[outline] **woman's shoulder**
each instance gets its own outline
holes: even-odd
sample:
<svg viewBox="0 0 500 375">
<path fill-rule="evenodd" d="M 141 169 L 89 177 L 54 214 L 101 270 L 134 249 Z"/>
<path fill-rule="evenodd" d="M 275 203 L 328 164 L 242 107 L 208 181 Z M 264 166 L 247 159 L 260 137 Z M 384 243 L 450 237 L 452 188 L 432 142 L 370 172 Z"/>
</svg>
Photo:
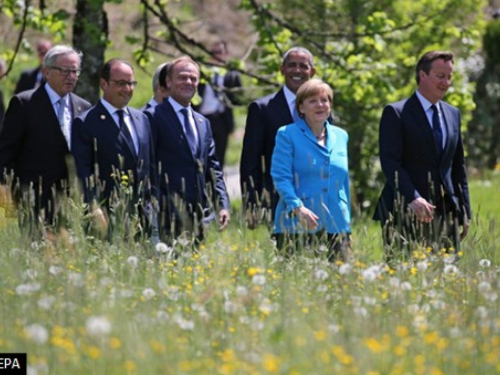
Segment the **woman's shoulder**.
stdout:
<svg viewBox="0 0 500 375">
<path fill-rule="evenodd" d="M 327 127 L 338 136 L 340 136 L 348 138 L 348 134 L 346 130 L 330 123 L 327 123 Z"/>
</svg>

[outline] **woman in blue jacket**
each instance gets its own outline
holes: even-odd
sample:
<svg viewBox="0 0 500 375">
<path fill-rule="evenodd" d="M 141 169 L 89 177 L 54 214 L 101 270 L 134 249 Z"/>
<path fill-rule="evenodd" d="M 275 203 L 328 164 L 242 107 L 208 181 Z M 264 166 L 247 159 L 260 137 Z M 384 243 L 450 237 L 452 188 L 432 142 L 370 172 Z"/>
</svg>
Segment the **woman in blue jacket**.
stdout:
<svg viewBox="0 0 500 375">
<path fill-rule="evenodd" d="M 300 119 L 296 122 L 280 128 L 277 133 L 276 144 L 272 157 L 271 172 L 274 184 L 280 197 L 275 216 L 274 231 L 278 249 L 286 249 L 288 254 L 306 246 L 319 250 L 322 243 L 327 245 L 327 255 L 330 260 L 340 255 L 344 261 L 352 261 L 350 245 L 351 219 L 347 144 L 348 138 L 346 131 L 329 123 L 333 98 L 332 87 L 319 79 L 310 79 L 299 88 L 296 98 L 296 106 Z"/>
</svg>

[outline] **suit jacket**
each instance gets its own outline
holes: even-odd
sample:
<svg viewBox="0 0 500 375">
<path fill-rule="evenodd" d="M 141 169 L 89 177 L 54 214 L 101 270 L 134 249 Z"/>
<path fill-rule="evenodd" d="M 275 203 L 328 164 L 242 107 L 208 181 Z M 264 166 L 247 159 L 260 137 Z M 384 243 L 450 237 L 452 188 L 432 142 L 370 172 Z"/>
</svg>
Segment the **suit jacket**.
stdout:
<svg viewBox="0 0 500 375">
<path fill-rule="evenodd" d="M 32 182 L 36 199 L 41 198 L 41 204 L 45 207 L 48 203 L 51 196 L 51 188 L 55 185 L 59 191 L 67 184 L 68 172 L 67 163 L 70 153 L 52 104 L 44 86 L 40 87 L 34 90 L 25 91 L 11 98 L 0 134 L 0 168 L 8 174 L 13 172 L 16 179 L 18 179 L 22 186 L 28 186 Z M 73 118 L 77 116 L 90 107 L 90 103 L 70 92 L 70 100 Z"/>
<path fill-rule="evenodd" d="M 167 100 L 154 108 L 150 114 L 153 118 L 152 125 L 155 136 L 154 145 L 158 163 L 161 208 L 163 218 L 166 210 L 170 210 L 168 215 L 176 214 L 177 208 L 176 200 L 180 199 L 182 204 L 189 205 L 193 209 L 189 214 L 208 212 L 214 204 L 222 208 L 229 209 L 229 200 L 221 169 L 215 155 L 215 147 L 209 121 L 199 113 L 192 111 L 197 130 L 199 141 L 198 151 L 196 157 L 193 156 L 182 126 L 171 103 Z M 168 226 L 169 222 L 164 220 L 163 227 Z M 213 196 L 209 194 L 207 187 L 209 187 Z"/>
<path fill-rule="evenodd" d="M 15 94 L 28 90 L 34 89 L 37 81 L 37 77 L 42 68 L 40 66 L 35 68 L 25 70 L 22 72 L 18 82 L 17 82 L 15 90 Z M 46 81 L 42 78 L 42 84 Z"/>
<path fill-rule="evenodd" d="M 100 102 L 76 119 L 73 124 L 72 135 L 72 152 L 74 157 L 78 175 L 82 182 L 84 189 L 84 198 L 88 203 L 95 199 L 108 207 L 109 198 L 114 190 L 121 188 L 121 177 L 117 173 L 130 175 L 127 182 L 132 188 L 132 196 L 134 202 L 141 198 L 147 201 L 156 193 L 157 175 L 149 120 L 141 111 L 127 106 L 131 118 L 131 122 L 138 137 L 139 145 L 138 154 L 120 131 L 112 116 Z"/>
<path fill-rule="evenodd" d="M 233 90 L 242 86 L 240 75 L 238 72 L 233 71 L 229 71 L 224 75 L 223 86 L 221 94 L 221 99 L 224 105 L 224 111 L 218 117 L 219 122 L 218 126 L 223 126 L 228 135 L 233 132 L 235 127 L 233 110 L 232 106 L 240 104 L 239 94 Z M 198 94 L 203 100 L 207 83 L 201 83 L 198 87 Z M 193 108 L 198 111 L 200 110 L 201 104 Z"/>
<path fill-rule="evenodd" d="M 444 150 L 441 159 L 439 160 L 433 133 L 423 108 L 417 96 L 413 94 L 410 98 L 389 105 L 384 108 L 380 124 L 379 142 L 380 146 L 380 160 L 382 169 L 387 181 L 380 198 L 374 218 L 385 223 L 400 205 L 394 205 L 395 200 L 401 198 L 404 207 L 418 197 L 422 197 L 436 206 L 436 213 L 450 212 L 450 208 L 455 212 L 462 223 L 465 213 L 471 218 L 471 211 L 462 138 L 460 128 L 461 122 L 460 113 L 458 109 L 444 102 L 440 102 L 442 112 L 446 125 L 446 138 Z"/>
<path fill-rule="evenodd" d="M 273 215 L 279 197 L 275 191 L 270 173 L 271 169 L 271 159 L 275 144 L 275 140 L 278 129 L 282 126 L 294 122 L 284 93 L 283 88 L 275 93 L 259 99 L 251 103 L 248 109 L 243 146 L 240 162 L 240 183 L 242 194 L 248 207 L 258 206 L 272 209 Z M 265 200 L 261 201 L 264 190 L 271 194 L 271 201 Z"/>
<path fill-rule="evenodd" d="M 1 87 L 0 88 L 0 130 L 1 128 L 5 114 L 5 107 L 3 93 Z"/>
<path fill-rule="evenodd" d="M 293 214 L 293 210 L 301 206 L 308 208 L 318 216 L 318 228 L 308 232 L 313 233 L 320 230 L 324 230 L 329 234 L 351 233 L 350 224 L 351 218 L 348 163 L 348 134 L 343 130 L 328 123 L 325 124 L 327 137 L 325 146 L 320 145 L 304 120 L 280 128 L 277 133 L 276 144 L 272 157 L 271 175 L 280 198 L 276 209 L 274 233 L 296 233 L 306 231 L 299 223 L 298 217 Z"/>
</svg>

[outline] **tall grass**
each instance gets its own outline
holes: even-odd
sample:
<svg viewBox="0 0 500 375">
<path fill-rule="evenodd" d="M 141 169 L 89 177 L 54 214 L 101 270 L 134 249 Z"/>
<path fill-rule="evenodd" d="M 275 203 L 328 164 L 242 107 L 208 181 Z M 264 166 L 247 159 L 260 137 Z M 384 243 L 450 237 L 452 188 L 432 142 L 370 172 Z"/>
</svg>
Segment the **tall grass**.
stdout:
<svg viewBox="0 0 500 375">
<path fill-rule="evenodd" d="M 500 371 L 500 338 L 498 261 L 495 251 L 500 239 L 496 216 L 500 211 L 495 195 L 500 178 L 494 177 L 487 182 L 477 180 L 470 183 L 475 215 L 471 232 L 463 247 L 463 256 L 458 263 L 445 254 L 432 255 L 424 249 L 415 249 L 413 260 L 390 270 L 383 264 L 378 228 L 370 222 L 356 221 L 354 229 L 354 250 L 358 259 L 354 265 L 328 263 L 324 258 L 304 254 L 286 261 L 275 254 L 267 229 L 247 230 L 237 212 L 228 231 L 219 232 L 213 227 L 199 253 L 193 253 L 189 245 L 180 241 L 174 245 L 181 256 L 169 259 L 169 249 L 161 244 L 155 250 L 147 242 L 136 244 L 119 236 L 113 244 L 86 237 L 79 223 L 78 206 L 74 205 L 74 219 L 70 229 L 49 242 L 30 242 L 18 228 L 15 221 L 2 219 L 0 231 L 1 254 L 0 293 L 0 352 L 27 352 L 31 374 L 261 374 L 272 373 L 295 374 L 492 374 Z"/>
</svg>

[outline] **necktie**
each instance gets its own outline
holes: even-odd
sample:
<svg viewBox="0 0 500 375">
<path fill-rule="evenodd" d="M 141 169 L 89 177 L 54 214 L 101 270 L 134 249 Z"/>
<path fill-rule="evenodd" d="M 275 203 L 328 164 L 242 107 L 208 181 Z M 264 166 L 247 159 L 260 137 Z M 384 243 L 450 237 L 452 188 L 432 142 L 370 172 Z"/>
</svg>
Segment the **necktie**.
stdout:
<svg viewBox="0 0 500 375">
<path fill-rule="evenodd" d="M 120 131 L 126 140 L 130 148 L 135 152 L 135 148 L 133 140 L 130 132 L 124 120 L 124 111 L 122 110 L 117 110 L 116 113 L 118 114 L 119 120 Z"/>
<path fill-rule="evenodd" d="M 59 124 L 60 124 L 61 130 L 65 138 L 69 148 L 70 146 L 70 133 L 69 124 L 67 120 L 66 113 L 66 102 L 62 96 L 58 101 L 59 106 L 57 115 Z"/>
<path fill-rule="evenodd" d="M 196 139 L 193 129 L 190 123 L 189 117 L 189 113 L 187 108 L 183 108 L 180 112 L 183 114 L 184 118 L 184 128 L 185 134 L 193 155 L 196 155 L 197 150 Z"/>
<path fill-rule="evenodd" d="M 438 110 L 437 106 L 433 104 L 431 107 L 433 111 L 432 122 L 432 126 L 435 140 L 438 154 L 438 156 L 440 159 L 442 154 L 443 148 L 442 146 L 443 136 L 440 122 Z"/>
</svg>

